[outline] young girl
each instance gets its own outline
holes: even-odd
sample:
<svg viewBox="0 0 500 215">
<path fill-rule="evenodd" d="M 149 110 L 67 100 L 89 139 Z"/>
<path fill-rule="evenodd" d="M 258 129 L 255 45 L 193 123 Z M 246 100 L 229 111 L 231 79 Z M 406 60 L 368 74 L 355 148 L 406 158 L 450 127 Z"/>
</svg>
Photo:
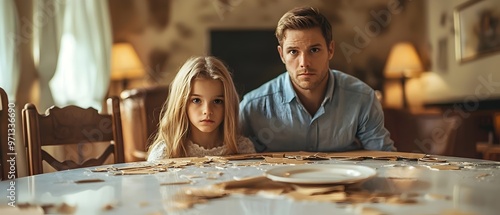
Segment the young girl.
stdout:
<svg viewBox="0 0 500 215">
<path fill-rule="evenodd" d="M 169 96 L 163 107 L 160 121 L 159 130 L 153 143 L 149 148 L 148 162 L 168 158 L 214 155 L 227 155 L 239 153 L 254 153 L 255 149 L 251 141 L 247 138 L 238 136 L 238 125 L 239 99 L 229 72 L 223 63 L 216 58 L 210 57 L 197 57 L 188 59 L 179 71 L 170 86 Z"/>
</svg>

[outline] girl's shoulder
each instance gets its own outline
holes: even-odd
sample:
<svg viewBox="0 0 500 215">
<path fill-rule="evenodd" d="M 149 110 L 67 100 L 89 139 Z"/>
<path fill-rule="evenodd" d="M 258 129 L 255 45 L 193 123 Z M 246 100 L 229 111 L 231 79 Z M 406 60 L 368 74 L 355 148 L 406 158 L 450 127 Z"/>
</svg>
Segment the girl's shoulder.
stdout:
<svg viewBox="0 0 500 215">
<path fill-rule="evenodd" d="M 164 141 L 162 141 L 157 144 L 153 145 L 150 151 L 149 152 L 147 159 L 149 162 L 161 160 L 166 158 L 166 145 Z"/>
<path fill-rule="evenodd" d="M 252 143 L 250 139 L 246 137 L 242 136 L 238 136 L 237 139 L 237 143 Z"/>
<path fill-rule="evenodd" d="M 254 146 L 253 142 L 248 138 L 247 137 L 239 136 L 237 140 L 238 153 L 240 154 L 245 153 L 254 153 L 256 152 Z"/>
</svg>

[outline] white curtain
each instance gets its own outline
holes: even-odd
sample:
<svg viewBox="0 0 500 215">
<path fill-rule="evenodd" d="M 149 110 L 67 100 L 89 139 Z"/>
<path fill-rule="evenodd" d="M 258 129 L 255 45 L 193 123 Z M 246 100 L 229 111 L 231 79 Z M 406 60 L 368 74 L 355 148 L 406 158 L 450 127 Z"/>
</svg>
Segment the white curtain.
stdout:
<svg viewBox="0 0 500 215">
<path fill-rule="evenodd" d="M 17 11 L 14 0 L 1 0 L 0 3 L 0 85 L 6 92 L 11 102 L 15 101 L 19 77 L 19 60 L 16 48 L 18 44 L 26 41 L 25 36 L 17 32 Z"/>
<path fill-rule="evenodd" d="M 40 0 L 38 1 L 34 1 L 34 19 L 33 21 L 35 26 L 34 49 L 33 54 L 34 60 L 37 65 L 40 91 L 39 108 L 37 108 L 43 112 L 55 103 L 49 87 L 49 82 L 55 73 L 56 69 L 59 52 L 60 43 L 62 34 L 65 4 L 66 1 L 58 0 Z"/>
<path fill-rule="evenodd" d="M 87 0 L 83 1 L 65 1 L 63 28 L 56 71 L 54 76 L 49 84 L 56 106 L 76 105 L 82 107 L 93 107 L 100 111 L 107 92 L 110 79 L 110 52 L 112 44 L 110 20 L 107 1 L 97 0 Z"/>
</svg>

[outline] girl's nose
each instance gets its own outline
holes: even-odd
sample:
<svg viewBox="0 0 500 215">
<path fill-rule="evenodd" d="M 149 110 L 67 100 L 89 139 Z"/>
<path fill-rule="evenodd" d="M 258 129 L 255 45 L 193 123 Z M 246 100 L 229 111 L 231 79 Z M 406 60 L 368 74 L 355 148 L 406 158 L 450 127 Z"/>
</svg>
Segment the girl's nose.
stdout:
<svg viewBox="0 0 500 215">
<path fill-rule="evenodd" d="M 213 113 L 211 110 L 210 106 L 211 105 L 207 104 L 204 109 L 203 114 L 206 115 L 212 115 Z"/>
</svg>

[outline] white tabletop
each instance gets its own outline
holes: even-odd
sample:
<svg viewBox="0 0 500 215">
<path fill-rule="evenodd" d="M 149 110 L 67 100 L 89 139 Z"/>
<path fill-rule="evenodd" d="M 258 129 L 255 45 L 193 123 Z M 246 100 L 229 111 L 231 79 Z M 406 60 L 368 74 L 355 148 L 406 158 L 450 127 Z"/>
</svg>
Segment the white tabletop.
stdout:
<svg viewBox="0 0 500 215">
<path fill-rule="evenodd" d="M 106 173 L 91 172 L 91 168 L 76 169 L 20 178 L 0 182 L 0 206 L 6 206 L 10 200 L 6 198 L 12 189 L 11 184 L 15 182 L 15 192 L 16 202 L 40 205 L 65 203 L 76 207 L 76 214 L 218 214 L 351 214 L 357 214 L 359 207 L 369 206 L 389 214 L 442 214 L 446 211 L 474 212 L 476 214 L 496 214 L 500 209 L 498 201 L 500 194 L 500 165 L 475 165 L 493 162 L 446 157 L 447 161 L 475 163 L 465 163 L 467 167 L 459 170 L 433 170 L 416 161 L 393 161 L 375 160 L 353 161 L 328 160 L 313 162 L 320 164 L 352 164 L 368 166 L 376 169 L 377 176 L 368 180 L 361 185 L 363 189 L 373 192 L 409 193 L 418 194 L 418 203 L 401 205 L 381 203 L 365 203 L 357 206 L 353 205 L 311 201 L 297 201 L 281 196 L 251 195 L 231 195 L 202 204 L 197 204 L 191 209 L 179 211 L 171 211 L 174 195 L 185 187 L 204 187 L 211 184 L 247 177 L 263 175 L 265 171 L 280 165 L 242 166 L 235 166 L 234 163 L 250 161 L 231 161 L 222 168 L 208 165 L 204 167 L 190 166 L 180 169 L 168 169 L 168 171 L 149 175 L 125 175 L 117 176 Z M 182 180 L 195 175 L 200 176 L 191 179 L 194 183 L 182 185 L 160 185 L 161 183 Z M 417 180 L 405 184 L 395 184 L 391 178 L 413 178 Z M 105 182 L 77 184 L 73 182 L 81 179 L 101 179 Z M 207 172 L 218 171 L 223 172 L 217 179 L 206 179 Z M 433 198 L 435 194 L 451 197 L 449 199 Z M 115 205 L 112 209 L 104 210 L 103 207 L 108 204 Z M 119 166 L 137 165 L 138 163 L 116 165 Z"/>
</svg>

